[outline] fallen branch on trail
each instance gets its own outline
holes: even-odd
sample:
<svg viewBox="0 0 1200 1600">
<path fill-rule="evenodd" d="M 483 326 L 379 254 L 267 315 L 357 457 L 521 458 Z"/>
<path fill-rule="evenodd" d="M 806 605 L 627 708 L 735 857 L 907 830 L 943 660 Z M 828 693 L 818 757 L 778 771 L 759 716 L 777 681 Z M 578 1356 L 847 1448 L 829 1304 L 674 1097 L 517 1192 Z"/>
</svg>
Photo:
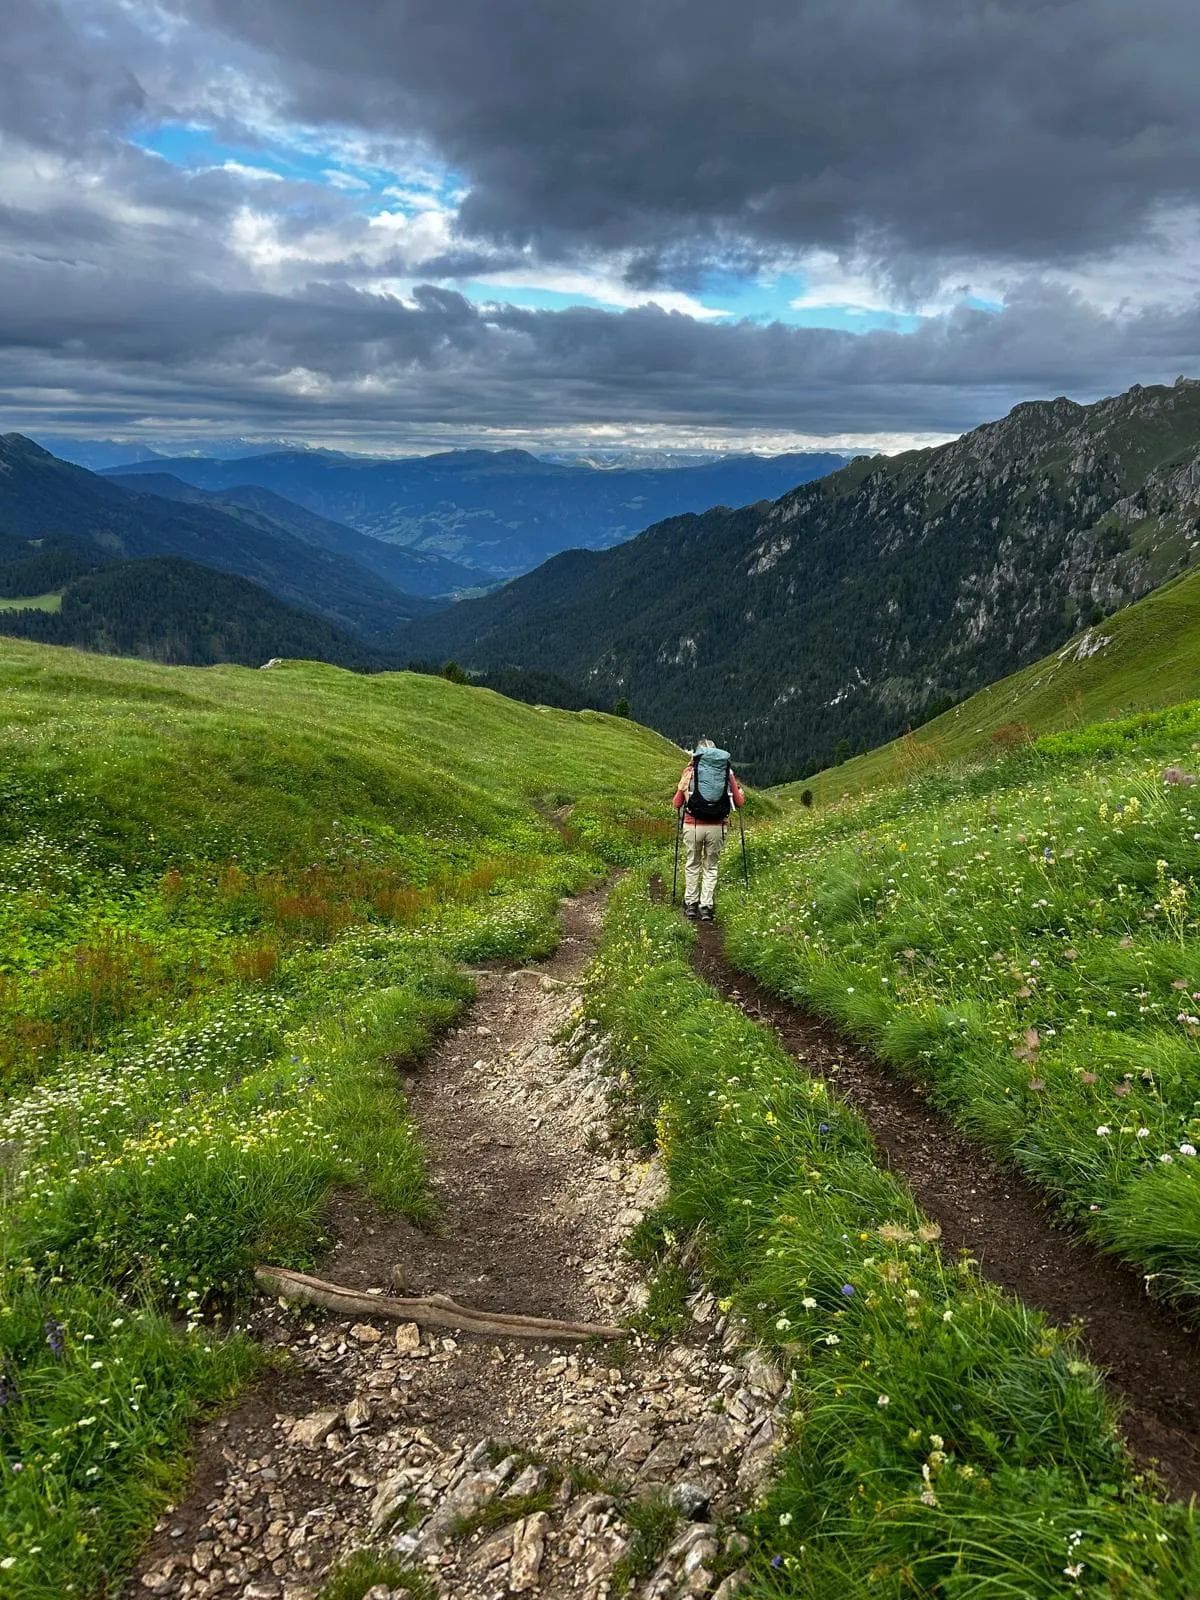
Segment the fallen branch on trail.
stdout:
<svg viewBox="0 0 1200 1600">
<path fill-rule="evenodd" d="M 466 1307 L 441 1294 L 407 1298 L 368 1294 L 287 1269 L 260 1265 L 254 1272 L 259 1286 L 288 1300 L 314 1304 L 340 1314 L 382 1317 L 432 1327 L 453 1329 L 485 1336 L 580 1341 L 592 1338 L 611 1340 L 626 1337 L 626 1329 L 600 1324 L 578 1323 Z"/>
</svg>

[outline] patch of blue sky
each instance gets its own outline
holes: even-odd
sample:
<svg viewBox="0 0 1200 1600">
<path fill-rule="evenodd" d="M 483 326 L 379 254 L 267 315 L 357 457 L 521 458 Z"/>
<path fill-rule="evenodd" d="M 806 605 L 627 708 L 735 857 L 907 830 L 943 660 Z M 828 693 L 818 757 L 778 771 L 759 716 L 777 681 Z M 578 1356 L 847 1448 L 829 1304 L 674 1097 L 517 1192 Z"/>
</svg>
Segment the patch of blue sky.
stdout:
<svg viewBox="0 0 1200 1600">
<path fill-rule="evenodd" d="M 771 278 L 744 276 L 728 272 L 714 272 L 704 275 L 697 292 L 705 304 L 721 311 L 731 318 L 765 323 L 776 322 L 796 326 L 831 329 L 859 333 L 881 328 L 906 333 L 915 331 L 922 319 L 916 315 L 874 306 L 860 306 L 848 301 L 842 303 L 796 304 L 805 300 L 809 285 L 802 275 L 780 274 Z"/>
<path fill-rule="evenodd" d="M 299 134 L 294 140 L 276 140 L 248 143 L 220 139 L 211 128 L 196 124 L 170 122 L 141 130 L 134 143 L 184 171 L 196 172 L 231 166 L 290 181 L 332 188 L 346 195 L 360 197 L 364 211 L 372 213 L 390 209 L 420 209 L 428 204 L 446 204 L 460 186 L 454 174 L 438 173 L 431 182 L 425 172 L 418 176 L 369 162 L 349 160 L 343 148 Z"/>
</svg>

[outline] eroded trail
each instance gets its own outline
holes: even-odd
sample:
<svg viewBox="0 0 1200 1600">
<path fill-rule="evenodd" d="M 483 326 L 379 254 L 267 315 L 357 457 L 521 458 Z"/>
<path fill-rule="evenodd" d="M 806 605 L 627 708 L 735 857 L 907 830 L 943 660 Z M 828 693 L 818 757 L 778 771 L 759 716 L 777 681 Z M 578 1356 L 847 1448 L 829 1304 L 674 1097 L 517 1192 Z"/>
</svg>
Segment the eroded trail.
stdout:
<svg viewBox="0 0 1200 1600">
<path fill-rule="evenodd" d="M 977 1260 L 986 1276 L 1061 1325 L 1080 1324 L 1087 1353 L 1107 1374 L 1124 1410 L 1123 1430 L 1137 1457 L 1154 1463 L 1173 1494 L 1183 1498 L 1200 1493 L 1200 1337 L 1165 1307 L 1149 1299 L 1138 1274 L 1057 1225 L 1041 1193 L 979 1146 L 958 1134 L 948 1119 L 881 1063 L 849 1043 L 818 1018 L 774 996 L 725 958 L 719 924 L 699 924 L 693 966 L 719 993 L 774 1030 L 783 1045 L 807 1071 L 830 1078 L 865 1119 L 887 1164 L 906 1179 L 926 1213 L 942 1227 L 942 1246 L 949 1254 L 964 1248 Z"/>
<path fill-rule="evenodd" d="M 315 1600 L 325 1572 L 365 1545 L 426 1572 L 437 1595 L 462 1600 L 535 1592 L 552 1600 L 604 1600 L 620 1576 L 635 1596 L 732 1595 L 738 1548 L 723 1527 L 767 1470 L 777 1444 L 784 1382 L 702 1294 L 690 1297 L 667 1339 L 577 1348 L 459 1337 L 369 1318 L 358 1322 L 264 1304 L 253 1323 L 257 1336 L 285 1357 L 284 1370 L 203 1435 L 191 1493 L 161 1523 L 128 1593 L 188 1597 L 245 1596 L 247 1600 Z M 602 1047 L 577 1017 L 578 981 L 599 937 L 603 895 L 565 902 L 562 943 L 552 961 L 519 971 L 481 970 L 475 1006 L 407 1080 L 410 1106 L 429 1150 L 441 1216 L 429 1231 L 374 1214 L 354 1195 L 338 1196 L 332 1220 L 337 1242 L 320 1269 L 322 1276 L 355 1289 L 392 1292 L 400 1265 L 404 1295 L 441 1291 L 476 1306 L 577 1320 L 619 1321 L 645 1304 L 647 1284 L 622 1247 L 628 1233 L 663 1193 L 659 1168 L 610 1147 Z M 649 1495 L 673 1507 L 657 1515 L 658 1540 L 638 1535 L 639 1512 Z"/>
</svg>

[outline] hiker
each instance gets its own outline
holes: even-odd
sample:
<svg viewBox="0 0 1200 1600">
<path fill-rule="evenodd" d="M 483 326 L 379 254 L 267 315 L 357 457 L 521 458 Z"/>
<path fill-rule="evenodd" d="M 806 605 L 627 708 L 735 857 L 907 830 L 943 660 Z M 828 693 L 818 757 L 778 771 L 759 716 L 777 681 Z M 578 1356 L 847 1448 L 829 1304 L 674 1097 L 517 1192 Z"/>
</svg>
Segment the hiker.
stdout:
<svg viewBox="0 0 1200 1600">
<path fill-rule="evenodd" d="M 745 797 L 733 771 L 729 753 L 716 747 L 710 738 L 698 739 L 694 754 L 682 773 L 673 801 L 675 808 L 682 811 L 682 832 L 686 846 L 685 890 L 683 907 L 686 917 L 713 921 L 718 864 L 731 811 L 743 807 Z"/>
</svg>

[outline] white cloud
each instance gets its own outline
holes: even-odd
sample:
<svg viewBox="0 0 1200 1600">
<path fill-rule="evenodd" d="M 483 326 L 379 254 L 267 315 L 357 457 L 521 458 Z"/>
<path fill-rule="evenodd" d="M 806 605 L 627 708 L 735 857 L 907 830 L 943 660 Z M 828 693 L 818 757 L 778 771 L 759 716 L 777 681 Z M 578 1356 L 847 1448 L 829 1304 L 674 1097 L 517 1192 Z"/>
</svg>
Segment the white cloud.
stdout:
<svg viewBox="0 0 1200 1600">
<path fill-rule="evenodd" d="M 730 316 L 729 312 L 708 306 L 693 296 L 679 291 L 631 288 L 620 276 L 620 262 L 608 266 L 573 270 L 532 265 L 528 267 L 481 274 L 477 278 L 484 287 L 549 292 L 580 300 L 590 300 L 619 309 L 632 309 L 651 304 L 666 312 L 679 312 L 701 321 L 710 321 Z"/>
</svg>

